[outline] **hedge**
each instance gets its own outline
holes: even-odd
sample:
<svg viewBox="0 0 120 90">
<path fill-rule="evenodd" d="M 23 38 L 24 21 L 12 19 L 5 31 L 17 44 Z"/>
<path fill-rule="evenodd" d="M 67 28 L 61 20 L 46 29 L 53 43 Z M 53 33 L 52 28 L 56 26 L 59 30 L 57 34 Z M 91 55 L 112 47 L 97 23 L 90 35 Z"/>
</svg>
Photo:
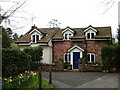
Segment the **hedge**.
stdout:
<svg viewBox="0 0 120 90">
<path fill-rule="evenodd" d="M 110 72 L 113 68 L 117 68 L 115 69 L 120 70 L 120 45 L 114 44 L 116 45 L 108 46 L 104 46 L 101 51 L 102 58 L 103 68 L 105 70 L 109 70 Z"/>
</svg>

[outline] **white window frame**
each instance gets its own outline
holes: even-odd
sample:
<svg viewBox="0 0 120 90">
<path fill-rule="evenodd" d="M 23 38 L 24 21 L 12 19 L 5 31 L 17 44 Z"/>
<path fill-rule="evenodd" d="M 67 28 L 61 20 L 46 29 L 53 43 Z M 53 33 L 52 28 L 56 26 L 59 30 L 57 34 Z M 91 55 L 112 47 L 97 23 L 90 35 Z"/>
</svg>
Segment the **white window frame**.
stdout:
<svg viewBox="0 0 120 90">
<path fill-rule="evenodd" d="M 64 29 L 66 30 L 62 31 L 64 39 L 62 40 L 70 40 L 71 37 L 74 36 L 74 31 L 73 31 L 70 29 Z M 67 38 L 65 37 L 67 34 Z"/>
<path fill-rule="evenodd" d="M 70 54 L 71 53 L 65 53 L 64 56 L 64 62 L 66 62 L 65 59 L 65 55 L 67 54 L 67 61 L 68 63 L 70 59 L 71 60 L 69 56 Z M 70 62 L 71 62 L 71 61 L 70 60 Z"/>
<path fill-rule="evenodd" d="M 70 40 L 70 39 L 72 35 L 68 35 L 71 34 L 70 32 L 69 34 L 65 34 L 64 35 L 64 40 Z M 66 36 L 66 35 L 67 35 L 67 39 Z"/>
<path fill-rule="evenodd" d="M 88 32 L 87 34 L 86 32 L 86 39 L 90 40 L 91 39 L 95 39 L 93 38 L 92 37 L 92 33 L 93 33 L 95 38 L 95 33 L 92 32 Z M 88 35 L 89 34 L 90 34 L 90 38 L 87 37 Z"/>
<path fill-rule="evenodd" d="M 31 39 L 32 43 L 37 43 L 37 39 L 37 35 L 39 36 L 39 40 L 38 38 L 39 41 L 40 39 L 41 38 L 39 34 L 37 34 L 33 34 L 32 36 L 31 34 Z M 33 36 L 35 35 L 35 42 L 33 42 Z"/>
<path fill-rule="evenodd" d="M 95 54 L 93 53 L 89 53 L 86 55 L 90 55 L 90 61 L 88 62 L 92 63 L 91 56 L 92 55 L 94 55 L 94 64 L 95 62 Z"/>
</svg>

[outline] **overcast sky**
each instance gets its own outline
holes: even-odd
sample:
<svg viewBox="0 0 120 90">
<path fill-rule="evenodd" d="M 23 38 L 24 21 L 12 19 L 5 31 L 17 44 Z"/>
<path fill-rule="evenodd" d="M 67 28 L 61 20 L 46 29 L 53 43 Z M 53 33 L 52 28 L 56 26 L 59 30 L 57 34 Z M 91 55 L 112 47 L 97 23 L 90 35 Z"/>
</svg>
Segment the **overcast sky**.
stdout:
<svg viewBox="0 0 120 90">
<path fill-rule="evenodd" d="M 115 38 L 116 30 L 118 27 L 118 1 L 120 0 L 116 0 L 116 2 L 108 11 L 104 13 L 104 11 L 111 5 L 106 5 L 103 3 L 101 2 L 108 0 L 28 0 L 22 7 L 22 8 L 17 11 L 14 15 L 14 17 L 11 17 L 11 19 L 13 23 L 10 23 L 13 25 L 12 28 L 15 29 L 15 28 L 25 26 L 24 28 L 14 30 L 14 32 L 17 32 L 19 35 L 24 34 L 32 27 L 30 26 L 34 24 L 38 27 L 41 28 L 48 27 L 48 22 L 52 19 L 56 19 L 61 23 L 60 28 L 64 28 L 68 26 L 72 28 L 80 28 L 87 27 L 90 25 L 94 26 L 92 27 L 96 27 L 111 26 L 112 28 L 112 33 Z M 10 8 L 14 3 L 8 2 L 2 2 L 0 5 L 4 10 L 6 10 Z M 24 19 L 18 18 L 18 16 L 24 18 L 26 19 Z M 6 0 L 1 0 L 4 1 L 8 1 Z M 14 0 L 12 1 L 16 1 L 18 0 Z M 32 18 L 33 16 L 33 20 L 32 22 Z M 8 27 L 7 24 L 6 27 Z M 21 1 L 23 0 L 19 0 Z"/>
</svg>

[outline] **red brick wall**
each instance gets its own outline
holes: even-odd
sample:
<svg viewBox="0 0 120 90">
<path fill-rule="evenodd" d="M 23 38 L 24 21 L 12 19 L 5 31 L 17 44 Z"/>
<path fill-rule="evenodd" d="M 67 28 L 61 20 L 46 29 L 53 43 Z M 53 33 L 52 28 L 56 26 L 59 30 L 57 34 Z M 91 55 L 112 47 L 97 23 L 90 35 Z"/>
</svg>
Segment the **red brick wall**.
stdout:
<svg viewBox="0 0 120 90">
<path fill-rule="evenodd" d="M 56 60 L 58 60 L 60 56 L 61 58 L 62 56 L 63 61 L 64 59 L 64 53 L 65 53 L 68 51 L 66 50 L 74 46 L 75 45 L 77 45 L 81 47 L 82 49 L 84 47 L 84 43 L 82 42 L 77 42 L 65 41 L 57 42 L 59 41 L 55 42 L 53 42 L 53 61 Z"/>
<path fill-rule="evenodd" d="M 59 42 L 61 41 L 57 42 L 59 41 L 55 42 L 53 42 L 53 61 L 56 61 L 54 60 L 58 61 L 60 56 L 61 58 L 62 56 L 62 63 L 64 59 L 64 53 L 65 53 L 68 51 L 66 50 L 74 46 L 75 45 L 77 45 L 84 49 L 85 47 L 86 49 L 86 44 L 85 46 L 84 42 L 78 42 L 64 41 Z M 90 40 L 92 41 L 87 41 L 87 53 L 94 53 L 95 54 L 95 58 L 96 62 L 98 62 L 102 63 L 101 54 L 101 50 L 102 46 L 110 45 L 111 44 L 107 41 L 94 41 Z M 62 71 L 62 66 L 61 69 Z"/>
<path fill-rule="evenodd" d="M 104 46 L 109 45 L 111 44 L 107 41 L 87 41 L 87 53 L 94 53 L 95 55 L 95 62 L 98 62 L 102 63 L 101 54 L 101 48 Z"/>
</svg>

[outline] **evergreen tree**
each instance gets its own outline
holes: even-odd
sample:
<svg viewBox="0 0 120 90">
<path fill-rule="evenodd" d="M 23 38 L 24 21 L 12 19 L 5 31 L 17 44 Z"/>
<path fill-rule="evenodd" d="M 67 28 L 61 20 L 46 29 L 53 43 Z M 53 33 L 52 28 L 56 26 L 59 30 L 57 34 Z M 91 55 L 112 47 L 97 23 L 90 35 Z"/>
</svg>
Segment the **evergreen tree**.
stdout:
<svg viewBox="0 0 120 90">
<path fill-rule="evenodd" d="M 9 48 L 12 42 L 12 40 L 7 33 L 7 32 L 4 27 L 1 26 L 2 34 L 2 47 L 5 48 Z"/>
<path fill-rule="evenodd" d="M 11 37 L 13 33 L 11 29 L 12 28 L 7 28 L 6 31 L 8 36 Z"/>
<path fill-rule="evenodd" d="M 19 37 L 17 33 L 14 33 L 13 38 L 15 41 L 18 40 Z"/>
</svg>

